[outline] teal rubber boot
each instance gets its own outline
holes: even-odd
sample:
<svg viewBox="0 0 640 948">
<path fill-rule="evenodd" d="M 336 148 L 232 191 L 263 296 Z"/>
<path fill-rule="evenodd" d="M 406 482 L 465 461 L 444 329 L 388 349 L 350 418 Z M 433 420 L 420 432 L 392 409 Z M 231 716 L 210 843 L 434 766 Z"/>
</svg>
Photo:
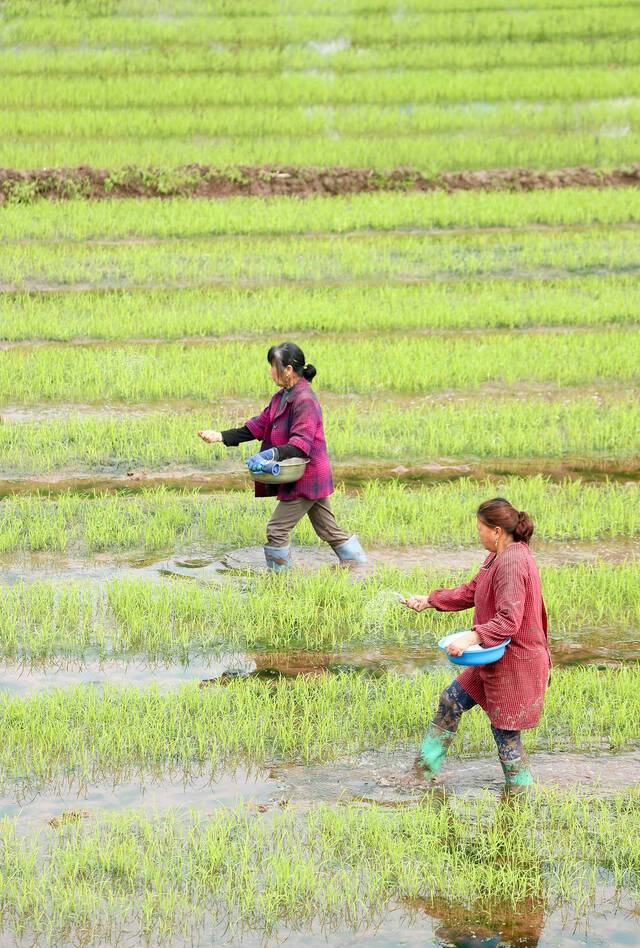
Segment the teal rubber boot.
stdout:
<svg viewBox="0 0 640 948">
<path fill-rule="evenodd" d="M 433 777 L 437 775 L 446 756 L 449 747 L 456 733 L 446 730 L 431 722 L 421 745 L 418 759 L 420 766 Z"/>
<path fill-rule="evenodd" d="M 264 552 L 268 571 L 280 573 L 290 570 L 292 564 L 289 546 L 280 548 L 276 548 L 268 545 L 264 545 Z"/>
<path fill-rule="evenodd" d="M 367 557 L 365 551 L 354 534 L 349 540 L 338 546 L 334 547 L 334 551 L 342 563 L 343 562 L 348 563 L 348 562 L 363 563 L 367 561 Z"/>
<path fill-rule="evenodd" d="M 526 758 L 520 758 L 510 761 L 501 761 L 501 765 L 504 773 L 506 789 L 507 791 L 516 792 L 522 789 L 533 785 L 533 778 Z"/>
</svg>

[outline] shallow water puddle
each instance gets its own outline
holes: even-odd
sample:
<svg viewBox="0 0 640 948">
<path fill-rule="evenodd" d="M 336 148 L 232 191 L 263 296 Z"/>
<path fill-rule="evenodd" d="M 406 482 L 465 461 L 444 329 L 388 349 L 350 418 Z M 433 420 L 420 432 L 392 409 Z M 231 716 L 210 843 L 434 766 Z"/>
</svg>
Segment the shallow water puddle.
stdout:
<svg viewBox="0 0 640 948">
<path fill-rule="evenodd" d="M 263 770 L 240 768 L 233 771 L 218 772 L 213 780 L 203 777 L 186 783 L 182 780 L 140 781 L 101 783 L 80 789 L 72 788 L 39 792 L 17 791 L 0 796 L 0 817 L 11 817 L 27 823 L 48 823 L 57 829 L 66 823 L 90 818 L 100 812 L 134 809 L 158 813 L 169 810 L 187 815 L 190 809 L 206 815 L 221 806 L 232 807 L 242 803 L 255 804 L 261 811 L 278 805 L 279 785 Z"/>
<path fill-rule="evenodd" d="M 441 900 L 395 907 L 369 928 L 333 930 L 324 925 L 303 932 L 280 929 L 272 942 L 246 932 L 238 939 L 221 937 L 193 943 L 199 945 L 245 946 L 249 948 L 264 948 L 265 944 L 284 945 L 288 948 L 609 948 L 614 945 L 635 948 L 640 942 L 640 920 L 634 912 L 633 900 L 629 897 L 620 911 L 604 908 L 592 908 L 577 923 L 562 910 L 547 912 L 543 903 L 516 906 L 490 917 L 480 908 L 474 910 Z"/>
<path fill-rule="evenodd" d="M 95 686 L 114 685 L 147 687 L 153 684 L 164 690 L 174 689 L 189 682 L 209 679 L 217 680 L 224 676 L 249 676 L 256 672 L 256 664 L 249 655 L 240 652 L 218 653 L 207 660 L 195 658 L 187 664 L 151 664 L 147 661 L 99 660 L 94 658 L 80 664 L 77 659 L 70 658 L 66 664 L 62 659 L 59 664 L 42 667 L 16 666 L 6 665 L 0 671 L 0 693 L 4 691 L 16 696 L 26 696 L 50 688 L 71 688 L 82 684 Z"/>
<path fill-rule="evenodd" d="M 105 781 L 81 786 L 73 783 L 39 788 L 19 787 L 7 789 L 0 797 L 0 815 L 18 818 L 22 822 L 52 822 L 53 826 L 89 818 L 104 810 L 142 809 L 152 813 L 175 809 L 186 816 L 191 809 L 207 815 L 218 807 L 233 807 L 242 803 L 255 804 L 257 812 L 265 813 L 287 806 L 303 812 L 320 803 L 392 807 L 438 805 L 445 796 L 480 797 L 487 789 L 499 796 L 503 787 L 502 774 L 496 757 L 477 757 L 448 760 L 435 787 L 427 788 L 397 786 L 397 781 L 409 768 L 413 760 L 414 748 L 391 751 L 370 751 L 324 764 L 312 765 L 276 765 L 269 768 L 222 770 L 212 776 L 200 775 L 186 781 L 177 777 L 159 779 L 144 773 L 135 779 Z M 531 765 L 538 786 L 594 796 L 608 796 L 636 785 L 640 764 L 640 750 L 618 754 L 540 753 L 531 755 Z"/>
<path fill-rule="evenodd" d="M 368 562 L 351 568 L 354 577 L 372 575 L 382 566 L 395 567 L 401 569 L 426 568 L 460 570 L 479 568 L 484 557 L 483 552 L 475 547 L 442 548 L 427 546 L 395 546 L 373 547 L 367 546 Z M 640 538 L 623 538 L 606 541 L 582 541 L 548 542 L 538 541 L 532 544 L 532 549 L 539 565 L 554 566 L 594 561 L 613 563 L 640 558 Z M 253 573 L 266 571 L 262 546 L 252 546 L 226 553 L 221 556 L 222 569 Z M 293 546 L 292 551 L 293 567 L 305 571 L 315 571 L 323 567 L 339 565 L 335 555 L 328 547 L 313 547 Z M 191 575 L 198 579 L 198 570 L 194 568 Z"/>
<path fill-rule="evenodd" d="M 147 578 L 158 582 L 163 576 L 179 576 L 204 582 L 225 583 L 234 581 L 234 575 L 266 572 L 263 548 L 257 545 L 233 550 L 212 544 L 207 549 L 200 546 L 186 547 L 163 559 L 158 559 L 157 555 L 109 552 L 83 556 L 79 553 L 21 552 L 0 555 L 0 584 L 12 584 L 20 581 L 81 579 L 106 580 L 114 578 Z M 479 567 L 483 559 L 482 551 L 475 547 L 391 546 L 367 546 L 368 563 L 349 569 L 354 579 L 375 574 L 383 565 L 409 571 L 415 568 L 428 568 L 448 570 L 468 570 Z M 640 537 L 596 541 L 534 542 L 532 548 L 539 565 L 557 566 L 575 563 L 600 562 L 615 564 L 640 558 Z M 314 572 L 327 567 L 342 568 L 333 552 L 326 546 L 294 546 L 292 552 L 294 570 Z"/>
<path fill-rule="evenodd" d="M 88 654 L 83 657 L 56 655 L 43 665 L 7 664 L 0 668 L 0 691 L 23 697 L 48 689 L 69 688 L 84 684 L 99 688 L 107 684 L 145 688 L 154 685 L 163 690 L 172 690 L 190 682 L 198 682 L 201 688 L 226 685 L 231 680 L 245 678 L 271 682 L 303 676 L 308 678 L 354 672 L 364 676 L 380 677 L 390 673 L 411 678 L 423 674 L 453 667 L 435 645 L 421 643 L 410 645 L 369 645 L 357 649 L 336 651 L 280 650 L 257 649 L 185 655 L 182 662 L 151 660 L 147 657 L 102 658 Z M 621 641 L 619 630 L 598 630 L 578 642 L 550 641 L 553 660 L 556 667 L 597 662 L 601 666 L 617 666 L 640 659 L 640 640 Z"/>
</svg>

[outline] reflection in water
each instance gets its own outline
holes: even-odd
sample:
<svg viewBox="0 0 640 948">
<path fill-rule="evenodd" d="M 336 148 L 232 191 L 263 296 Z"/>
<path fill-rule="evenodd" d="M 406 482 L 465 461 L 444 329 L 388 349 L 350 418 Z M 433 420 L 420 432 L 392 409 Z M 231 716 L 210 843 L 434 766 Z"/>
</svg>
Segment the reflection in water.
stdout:
<svg viewBox="0 0 640 948">
<path fill-rule="evenodd" d="M 470 907 L 452 903 L 441 897 L 427 900 L 416 899 L 411 901 L 408 906 L 414 916 L 420 912 L 441 923 L 435 930 L 436 944 L 460 948 L 534 948 L 538 945 L 543 933 L 545 917 L 545 908 L 543 898 L 529 898 L 514 905 L 510 902 L 496 903 L 488 906 L 479 902 Z"/>
<path fill-rule="evenodd" d="M 469 906 L 447 900 L 440 896 L 413 900 L 407 905 L 414 914 L 421 912 L 442 923 L 433 931 L 439 945 L 462 948 L 536 948 L 542 936 L 545 920 L 545 903 L 542 894 L 538 892 L 516 902 L 510 900 L 498 901 L 478 898 Z M 517 877 L 530 878 L 532 868 L 542 870 L 538 856 L 523 852 L 521 856 L 514 856 L 507 845 L 507 839 L 520 836 L 522 831 L 519 815 L 520 809 L 517 799 L 504 795 L 491 820 L 492 827 L 498 830 L 494 855 L 497 869 L 503 868 Z M 433 802 L 439 807 L 450 807 L 445 797 Z M 455 838 L 455 812 L 450 810 L 452 832 Z M 465 856 L 471 861 L 474 857 L 474 842 Z M 481 833 L 489 830 L 488 825 L 477 829 Z"/>
</svg>

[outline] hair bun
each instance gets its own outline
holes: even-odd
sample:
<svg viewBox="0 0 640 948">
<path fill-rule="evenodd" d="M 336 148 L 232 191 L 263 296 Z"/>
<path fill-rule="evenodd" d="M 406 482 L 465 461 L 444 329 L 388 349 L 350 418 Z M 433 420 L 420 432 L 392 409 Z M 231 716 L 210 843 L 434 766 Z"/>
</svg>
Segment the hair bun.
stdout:
<svg viewBox="0 0 640 948">
<path fill-rule="evenodd" d="M 513 533 L 515 541 L 523 541 L 528 543 L 534 531 L 534 525 L 532 519 L 526 511 L 517 511 L 517 522 Z"/>
<path fill-rule="evenodd" d="M 315 367 L 311 364 L 306 364 L 303 368 L 302 375 L 307 381 L 311 382 L 316 375 L 317 371 Z"/>
<path fill-rule="evenodd" d="M 477 514 L 482 522 L 491 527 L 500 527 L 516 541 L 528 543 L 534 531 L 534 524 L 529 514 L 525 511 L 518 511 L 506 498 L 498 497 L 481 503 L 477 510 Z"/>
</svg>

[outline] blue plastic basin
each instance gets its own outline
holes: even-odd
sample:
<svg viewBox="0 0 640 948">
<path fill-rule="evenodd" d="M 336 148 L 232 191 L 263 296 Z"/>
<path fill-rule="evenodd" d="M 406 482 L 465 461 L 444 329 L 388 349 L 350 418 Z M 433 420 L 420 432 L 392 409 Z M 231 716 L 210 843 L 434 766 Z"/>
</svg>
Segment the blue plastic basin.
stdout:
<svg viewBox="0 0 640 948">
<path fill-rule="evenodd" d="M 505 652 L 507 646 L 511 641 L 510 637 L 497 645 L 489 648 L 484 648 L 479 645 L 475 645 L 466 649 L 461 656 L 453 656 L 446 652 L 446 646 L 456 638 L 471 630 L 462 630 L 451 634 L 441 639 L 438 643 L 439 648 L 445 653 L 450 662 L 458 665 L 473 666 L 479 666 L 489 664 L 497 661 L 502 658 Z"/>
</svg>

